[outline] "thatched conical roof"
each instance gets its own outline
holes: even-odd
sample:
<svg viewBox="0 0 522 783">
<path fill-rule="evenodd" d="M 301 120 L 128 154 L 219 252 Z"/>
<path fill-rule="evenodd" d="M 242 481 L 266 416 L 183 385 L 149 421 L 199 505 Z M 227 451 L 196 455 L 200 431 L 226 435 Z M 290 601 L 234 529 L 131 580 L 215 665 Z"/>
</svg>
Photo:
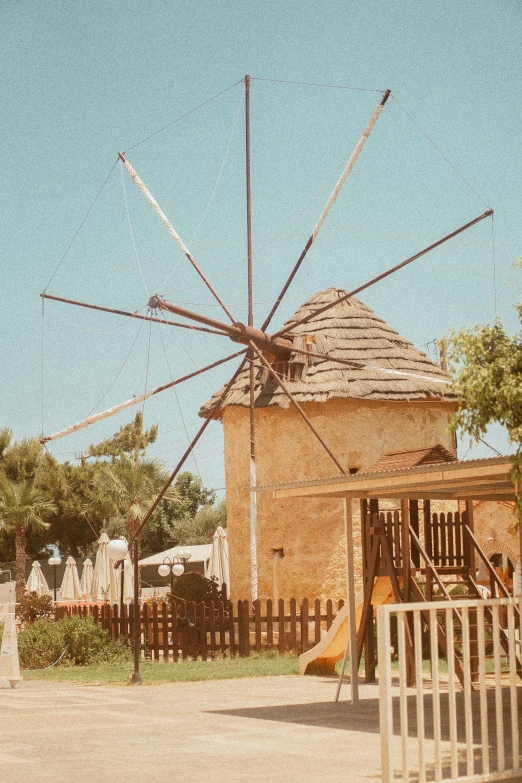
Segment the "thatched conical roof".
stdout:
<svg viewBox="0 0 522 783">
<path fill-rule="evenodd" d="M 450 385 L 440 382 L 449 380 L 449 376 L 422 352 L 379 317 L 367 305 L 355 298 L 347 299 L 306 323 L 292 329 L 292 324 L 326 304 L 338 299 L 345 294 L 344 290 L 333 287 L 312 295 L 286 323 L 285 327 L 296 348 L 310 350 L 309 357 L 294 352 L 287 363 L 280 362 L 273 367 L 281 373 L 298 402 L 324 402 L 333 398 L 349 398 L 370 400 L 405 401 L 427 399 L 442 399 L 453 402 L 455 398 Z M 256 364 L 256 407 L 275 405 L 286 408 L 290 403 L 288 398 L 257 359 Z M 216 415 L 220 415 L 224 407 L 231 405 L 249 406 L 249 370 L 247 366 L 236 380 Z M 353 368 L 314 356 L 314 352 L 354 362 Z M 206 417 L 223 390 L 219 390 L 200 410 L 200 415 Z M 410 375 L 404 376 L 388 371 L 402 371 Z"/>
</svg>

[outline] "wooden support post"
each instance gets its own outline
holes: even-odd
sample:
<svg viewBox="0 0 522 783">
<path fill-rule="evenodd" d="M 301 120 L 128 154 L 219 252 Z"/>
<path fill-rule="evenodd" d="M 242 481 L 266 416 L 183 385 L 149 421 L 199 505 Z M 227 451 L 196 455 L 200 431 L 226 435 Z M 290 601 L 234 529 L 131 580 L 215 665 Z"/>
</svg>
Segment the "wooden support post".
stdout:
<svg viewBox="0 0 522 783">
<path fill-rule="evenodd" d="M 403 594 L 403 599 L 405 603 L 410 602 L 411 598 L 411 590 L 410 586 L 411 572 L 411 552 L 409 528 L 410 523 L 409 518 L 409 501 L 405 500 L 401 500 L 401 538 L 402 560 Z"/>
<path fill-rule="evenodd" d="M 473 581 L 476 581 L 476 567 L 474 546 L 472 541 L 468 536 L 466 550 L 466 564 Z M 466 500 L 466 510 L 467 524 L 473 534 L 474 532 L 473 509 L 473 501 Z"/>
<path fill-rule="evenodd" d="M 367 525 L 366 521 L 368 513 L 368 500 L 362 499 L 360 503 L 361 537 L 362 559 L 363 583 L 364 585 L 364 575 L 365 575 L 368 563 L 368 558 L 369 554 L 368 550 L 367 529 Z"/>
<path fill-rule="evenodd" d="M 477 611 L 470 612 L 470 673 L 472 682 L 477 682 L 478 678 L 478 642 Z M 473 542 L 469 536 L 466 536 L 466 559 L 468 567 L 468 572 L 475 583 L 477 576 L 476 569 L 475 550 Z M 473 511 L 473 500 L 466 500 L 466 521 L 468 526 L 472 533 L 474 532 Z"/>
<path fill-rule="evenodd" d="M 373 684 L 376 680 L 376 656 L 373 613 L 372 595 L 374 580 L 379 565 L 380 555 L 380 547 L 374 539 L 374 535 L 369 535 L 373 552 L 375 546 L 376 556 L 374 566 L 375 572 L 367 575 L 370 577 L 365 581 L 365 604 L 367 601 L 368 609 L 367 620 L 365 630 L 365 642 L 364 646 L 365 662 L 365 682 Z M 371 499 L 369 503 L 370 531 L 374 525 L 379 525 L 379 502 L 375 499 Z"/>
<path fill-rule="evenodd" d="M 410 524 L 418 538 L 420 531 L 419 520 L 419 504 L 418 500 L 409 500 L 409 508 Z M 420 553 L 414 548 L 411 553 L 412 561 L 415 568 L 420 568 Z"/>
<path fill-rule="evenodd" d="M 401 499 L 401 543 L 402 555 L 403 601 L 408 604 L 411 600 L 411 553 L 410 534 L 409 530 L 410 524 L 409 501 L 405 499 Z M 414 636 L 412 618 L 409 618 L 409 641 L 412 646 L 411 654 L 407 659 L 406 665 L 407 669 L 406 672 L 407 686 L 412 688 L 415 684 L 415 671 L 411 661 L 414 659 L 413 640 Z"/>
<path fill-rule="evenodd" d="M 349 636 L 350 672 L 350 678 L 351 700 L 352 704 L 357 704 L 359 700 L 358 675 L 356 615 L 355 606 L 355 584 L 352 518 L 353 519 L 352 503 L 351 499 L 345 499 L 344 504 L 344 510 L 347 554 L 347 596 L 348 602 Z"/>
</svg>

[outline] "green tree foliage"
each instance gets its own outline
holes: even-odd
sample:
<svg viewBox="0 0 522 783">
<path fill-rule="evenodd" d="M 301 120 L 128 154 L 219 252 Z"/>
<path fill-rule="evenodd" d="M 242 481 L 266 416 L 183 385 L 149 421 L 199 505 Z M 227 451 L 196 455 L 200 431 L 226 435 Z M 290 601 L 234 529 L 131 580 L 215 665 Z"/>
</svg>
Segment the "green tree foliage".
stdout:
<svg viewBox="0 0 522 783">
<path fill-rule="evenodd" d="M 45 530 L 50 526 L 45 520 L 55 509 L 54 505 L 44 496 L 35 490 L 33 482 L 27 481 L 16 482 L 11 480 L 5 480 L 0 491 L 0 519 L 7 534 L 13 536 L 15 544 L 16 576 L 16 600 L 20 602 L 25 590 L 25 572 L 27 537 L 28 532 Z"/>
<path fill-rule="evenodd" d="M 46 525 L 29 524 L 24 533 L 25 541 L 21 542 L 22 531 L 8 522 L 6 516 L 12 517 L 12 509 L 7 509 L 6 504 L 11 506 L 23 500 L 31 503 L 30 495 L 38 496 L 41 502 L 49 499 L 37 485 L 38 475 L 42 461 L 42 447 L 36 439 L 26 439 L 12 443 L 12 433 L 7 427 L 0 431 L 0 491 L 3 496 L 1 503 L 3 510 L 1 515 L 5 522 L 0 527 L 0 561 L 4 561 L 22 557 L 22 552 L 33 558 L 46 554 L 49 541 Z M 51 516 L 48 509 L 44 515 L 47 522 Z M 18 531 L 18 547 L 15 543 Z M 23 568 L 20 561 L 18 568 Z"/>
<path fill-rule="evenodd" d="M 78 463 L 59 463 L 51 454 L 44 453 L 37 439 L 26 439 L 14 444 L 9 428 L 0 429 L 0 489 L 12 482 L 32 486 L 35 492 L 54 506 L 54 512 L 45 514 L 45 526 L 31 528 L 26 534 L 26 554 L 33 559 L 47 556 L 50 543 L 56 545 L 61 552 L 77 557 L 90 556 L 94 553 L 98 536 L 104 529 L 111 537 L 125 535 L 130 538 L 169 476 L 160 461 L 146 459 L 145 454 L 147 446 L 156 440 L 158 427 L 154 426 L 144 432 L 142 414 L 138 413 L 133 421 L 121 427 L 114 436 L 89 449 L 89 454 Z M 226 513 L 224 505 L 214 506 L 215 492 L 203 486 L 199 478 L 187 471 L 180 473 L 143 532 L 142 547 L 147 552 L 160 551 L 178 544 L 206 543 L 216 526 L 223 523 Z M 0 530 L 0 562 L 15 560 L 15 539 L 13 528 Z"/>
<path fill-rule="evenodd" d="M 6 480 L 15 481 L 34 481 L 42 456 L 42 449 L 41 445 L 37 439 L 23 439 L 19 442 L 12 443 L 12 432 L 5 427 L 0 433 L 0 483 Z"/>
<path fill-rule="evenodd" d="M 148 446 L 156 441 L 158 432 L 158 425 L 153 425 L 149 431 L 143 431 L 143 412 L 138 412 L 133 421 L 123 426 L 110 438 L 96 445 L 91 445 L 88 450 L 87 457 L 106 457 L 116 458 L 121 456 L 141 453 L 143 454 Z"/>
<path fill-rule="evenodd" d="M 66 552 L 74 557 L 90 555 L 98 532 L 110 516 L 110 512 L 100 507 L 94 508 L 98 497 L 97 483 L 106 463 L 97 462 L 91 463 L 83 462 L 77 465 L 57 462 L 51 455 L 45 454 L 36 478 L 36 486 L 50 498 L 56 507 L 56 513 L 49 519 L 50 524 L 48 540 L 53 542 L 61 552 Z"/>
<path fill-rule="evenodd" d="M 187 471 L 179 474 L 173 485 L 174 491 L 172 497 L 167 497 L 159 509 L 152 517 L 143 532 L 142 541 L 143 551 L 158 552 L 176 545 L 208 543 L 210 536 L 219 522 L 213 527 L 214 519 L 226 518 L 226 506 L 223 514 L 222 504 L 214 505 L 215 491 L 204 488 L 200 478 Z M 211 511 L 218 508 L 222 509 L 217 513 Z"/>
<path fill-rule="evenodd" d="M 167 593 L 167 600 L 173 601 L 179 604 L 177 608 L 182 610 L 182 604 L 178 603 L 179 601 L 186 601 L 205 602 L 221 600 L 221 593 L 219 587 L 216 583 L 206 578 L 201 574 L 197 572 L 188 570 L 180 576 L 175 578 L 172 593 Z"/>
<path fill-rule="evenodd" d="M 60 663 L 78 666 L 107 662 L 118 663 L 128 663 L 131 658 L 131 650 L 120 640 L 111 640 L 109 633 L 96 624 L 91 617 L 74 616 L 56 621 L 48 619 L 38 619 L 32 624 L 21 630 L 18 636 L 18 643 L 21 667 L 25 669 L 39 669 L 52 665 L 63 655 Z"/>
<path fill-rule="evenodd" d="M 31 625 L 37 620 L 42 618 L 53 619 L 55 610 L 52 597 L 49 595 L 44 595 L 40 596 L 37 592 L 25 592 L 17 607 L 16 612 L 17 621 L 24 627 Z"/>
<path fill-rule="evenodd" d="M 498 318 L 493 324 L 482 325 L 451 334 L 449 342 L 450 366 L 455 383 L 454 387 L 459 397 L 459 409 L 455 415 L 453 424 L 474 440 L 483 437 L 489 424 L 498 423 L 506 428 L 509 441 L 516 449 L 513 459 L 513 477 L 517 490 L 517 506 L 519 517 L 522 521 L 522 331 L 512 336 L 507 334 L 501 322 Z M 518 303 L 518 313 L 522 327 L 522 303 Z"/>
<path fill-rule="evenodd" d="M 128 538 L 133 538 L 141 521 L 161 490 L 165 482 L 165 478 L 160 461 L 142 459 L 137 455 L 130 457 L 122 455 L 111 464 L 104 465 L 97 481 L 97 498 L 95 502 L 101 509 L 112 512 L 112 516 L 125 517 Z M 176 494 L 176 488 L 169 488 L 167 493 L 174 501 Z"/>
</svg>

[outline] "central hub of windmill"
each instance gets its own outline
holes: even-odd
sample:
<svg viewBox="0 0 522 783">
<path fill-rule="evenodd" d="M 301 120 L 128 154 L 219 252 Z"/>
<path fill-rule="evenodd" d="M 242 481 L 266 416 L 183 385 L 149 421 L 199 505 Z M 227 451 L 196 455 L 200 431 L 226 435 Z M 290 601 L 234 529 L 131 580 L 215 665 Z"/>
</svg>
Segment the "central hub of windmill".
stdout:
<svg viewBox="0 0 522 783">
<path fill-rule="evenodd" d="M 172 304 L 156 294 L 149 299 L 148 306 L 153 310 L 160 310 L 169 312 L 207 326 L 229 337 L 233 342 L 248 345 L 252 342 L 260 350 L 273 355 L 282 360 L 288 360 L 293 347 L 292 341 L 279 337 L 274 337 L 260 330 L 235 320 L 231 325 Z"/>
</svg>

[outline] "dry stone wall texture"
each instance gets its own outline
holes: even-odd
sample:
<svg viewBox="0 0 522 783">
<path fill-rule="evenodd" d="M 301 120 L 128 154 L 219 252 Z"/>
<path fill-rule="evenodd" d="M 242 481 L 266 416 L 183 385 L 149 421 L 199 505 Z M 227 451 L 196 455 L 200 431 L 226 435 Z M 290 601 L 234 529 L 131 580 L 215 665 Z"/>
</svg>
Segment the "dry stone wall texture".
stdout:
<svg viewBox="0 0 522 783">
<path fill-rule="evenodd" d="M 344 503 L 338 499 L 274 499 L 269 491 L 257 493 L 259 598 L 273 597 L 275 584 L 280 598 L 345 597 L 344 552 Z M 346 468 L 368 468 L 385 452 L 418 448 L 439 443 L 453 451 L 452 436 L 448 433 L 449 416 L 455 407 L 453 403 L 432 400 L 407 402 L 368 401 L 349 399 L 335 399 L 322 403 L 305 403 L 303 407 L 317 429 Z M 256 410 L 257 464 L 257 486 L 339 475 L 338 470 L 294 408 L 272 406 Z M 249 597 L 251 588 L 250 557 L 249 438 L 249 410 L 233 404 L 224 409 L 225 461 L 232 598 Z M 353 503 L 357 587 L 361 585 L 359 503 Z"/>
</svg>

